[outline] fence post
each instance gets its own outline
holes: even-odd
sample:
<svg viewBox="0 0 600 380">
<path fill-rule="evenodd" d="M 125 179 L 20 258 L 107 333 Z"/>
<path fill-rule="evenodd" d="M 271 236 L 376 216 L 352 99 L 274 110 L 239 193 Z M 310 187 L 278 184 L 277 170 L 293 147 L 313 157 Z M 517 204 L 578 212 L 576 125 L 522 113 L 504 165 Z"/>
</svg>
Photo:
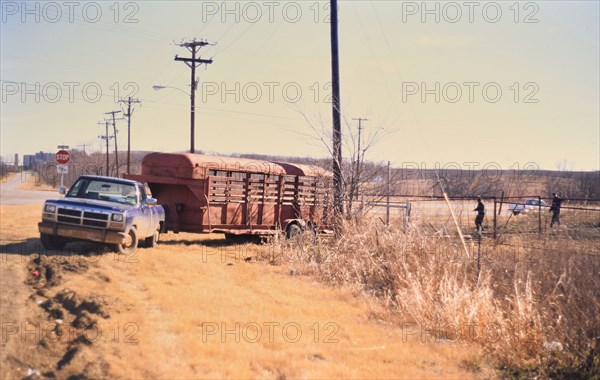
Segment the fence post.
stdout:
<svg viewBox="0 0 600 380">
<path fill-rule="evenodd" d="M 390 203 L 391 183 L 391 166 L 390 168 L 391 163 L 392 162 L 388 161 L 387 166 L 387 183 L 386 214 L 386 225 L 389 226 L 390 224 Z"/>
<path fill-rule="evenodd" d="M 405 208 L 404 229 L 404 232 L 407 232 L 409 226 L 410 220 L 411 207 L 411 203 L 407 202 L 406 201 Z"/>
<path fill-rule="evenodd" d="M 494 196 L 493 200 L 494 202 L 494 206 L 493 225 L 493 237 L 494 239 L 497 238 L 497 200 L 495 196 Z"/>
<path fill-rule="evenodd" d="M 542 216 L 541 209 L 541 197 L 542 196 L 538 195 L 538 233 L 541 234 L 542 232 L 542 219 L 541 214 Z"/>
</svg>

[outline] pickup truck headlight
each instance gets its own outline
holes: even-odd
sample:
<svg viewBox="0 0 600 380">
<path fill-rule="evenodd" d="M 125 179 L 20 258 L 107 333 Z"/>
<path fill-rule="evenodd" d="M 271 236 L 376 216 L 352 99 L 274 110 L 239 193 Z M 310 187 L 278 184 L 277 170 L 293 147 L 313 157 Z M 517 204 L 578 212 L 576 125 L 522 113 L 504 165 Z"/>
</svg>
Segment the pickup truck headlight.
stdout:
<svg viewBox="0 0 600 380">
<path fill-rule="evenodd" d="M 56 211 L 56 205 L 52 204 L 46 204 L 44 208 L 44 211 L 50 213 L 55 213 Z"/>
<path fill-rule="evenodd" d="M 111 219 L 112 221 L 119 222 L 123 222 L 124 217 L 123 214 L 112 214 Z"/>
</svg>

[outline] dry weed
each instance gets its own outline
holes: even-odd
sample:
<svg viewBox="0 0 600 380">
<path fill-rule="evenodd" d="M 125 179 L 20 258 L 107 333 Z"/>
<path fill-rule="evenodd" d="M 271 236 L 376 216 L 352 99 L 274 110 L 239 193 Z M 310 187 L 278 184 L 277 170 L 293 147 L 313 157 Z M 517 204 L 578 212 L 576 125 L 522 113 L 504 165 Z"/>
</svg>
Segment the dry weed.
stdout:
<svg viewBox="0 0 600 380">
<path fill-rule="evenodd" d="M 269 256 L 273 262 L 290 263 L 294 272 L 312 275 L 329 284 L 349 285 L 380 300 L 395 314 L 403 317 L 400 323 L 419 326 L 423 339 L 467 342 L 482 345 L 497 368 L 518 373 L 526 371 L 547 376 L 568 376 L 574 373 L 585 376 L 600 372 L 600 255 L 597 242 L 586 240 L 575 241 L 548 234 L 501 240 L 484 239 L 478 251 L 477 242 L 469 242 L 467 253 L 454 237 L 428 236 L 420 228 L 411 228 L 406 232 L 374 222 L 364 222 L 359 225 L 346 223 L 339 237 L 317 241 L 309 234 L 290 241 L 276 240 L 271 243 Z"/>
</svg>

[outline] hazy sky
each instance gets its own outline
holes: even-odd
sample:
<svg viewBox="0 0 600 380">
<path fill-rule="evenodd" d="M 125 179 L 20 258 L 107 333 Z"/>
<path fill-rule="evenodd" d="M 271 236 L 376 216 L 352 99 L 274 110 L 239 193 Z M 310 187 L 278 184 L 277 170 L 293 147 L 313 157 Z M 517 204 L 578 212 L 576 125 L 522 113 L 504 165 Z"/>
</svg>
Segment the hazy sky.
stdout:
<svg viewBox="0 0 600 380">
<path fill-rule="evenodd" d="M 91 144 L 86 150 L 101 150 L 104 112 L 122 109 L 115 99 L 130 96 L 141 100 L 132 117 L 132 145 L 135 150 L 182 151 L 189 149 L 189 67 L 173 58 L 191 55 L 177 44 L 195 37 L 218 43 L 200 50 L 201 58 L 213 58 L 214 64 L 198 69 L 196 149 L 219 153 L 249 153 L 322 157 L 329 153 L 318 137 L 323 128 L 328 142 L 331 127 L 330 76 L 329 2 L 303 1 L 212 2 L 208 1 L 38 2 L 2 1 L 1 46 L 1 156 L 56 150 L 57 145 Z M 418 164 L 423 167 L 531 168 L 556 169 L 558 163 L 576 171 L 600 169 L 599 63 L 599 1 L 511 1 L 483 2 L 339 1 L 339 20 L 342 111 L 345 119 L 344 134 L 356 133 L 357 123 L 353 118 L 366 118 L 363 139 L 378 132 L 382 138 L 367 152 L 367 159 L 392 162 L 395 167 Z M 119 121 L 119 149 L 126 149 L 126 122 Z M 153 91 L 153 85 L 179 87 Z"/>
</svg>

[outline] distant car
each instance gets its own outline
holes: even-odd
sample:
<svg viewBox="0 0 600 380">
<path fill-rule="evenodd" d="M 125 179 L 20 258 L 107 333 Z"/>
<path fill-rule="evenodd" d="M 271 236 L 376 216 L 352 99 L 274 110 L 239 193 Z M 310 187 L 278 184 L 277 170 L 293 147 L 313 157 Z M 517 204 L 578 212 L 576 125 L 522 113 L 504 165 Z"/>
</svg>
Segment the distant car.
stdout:
<svg viewBox="0 0 600 380">
<path fill-rule="evenodd" d="M 148 247 L 154 247 L 157 243 L 165 218 L 165 212 L 162 206 L 157 205 L 157 200 L 148 196 L 143 185 L 136 181 L 100 176 L 81 176 L 75 182 L 64 198 L 46 201 L 43 209 L 42 220 L 38 225 L 42 245 L 47 249 L 60 249 L 71 240 L 82 240 L 114 245 L 120 253 L 131 254 L 137 247 L 139 241 Z"/>
<path fill-rule="evenodd" d="M 509 204 L 509 209 L 514 215 L 518 215 L 522 212 L 525 213 L 529 210 L 536 210 L 542 207 L 548 207 L 545 201 L 532 198 L 533 199 L 528 199 L 523 203 L 513 203 Z"/>
</svg>

